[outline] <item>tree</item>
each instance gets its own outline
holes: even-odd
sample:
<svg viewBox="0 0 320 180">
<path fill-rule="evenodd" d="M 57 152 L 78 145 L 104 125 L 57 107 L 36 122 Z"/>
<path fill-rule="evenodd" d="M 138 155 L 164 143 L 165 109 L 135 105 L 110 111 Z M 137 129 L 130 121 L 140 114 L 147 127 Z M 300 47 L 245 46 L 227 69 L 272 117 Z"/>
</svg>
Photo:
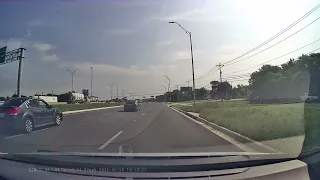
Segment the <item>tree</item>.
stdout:
<svg viewBox="0 0 320 180">
<path fill-rule="evenodd" d="M 232 86 L 226 81 L 224 82 L 222 82 L 218 84 L 217 89 L 217 94 L 220 99 L 229 99 L 229 98 L 232 94 Z"/>
<path fill-rule="evenodd" d="M 279 66 L 264 65 L 257 71 L 252 73 L 249 82 L 250 89 L 252 92 L 250 98 L 251 99 L 259 98 L 261 102 L 262 101 L 266 103 L 272 103 L 293 102 L 300 101 L 300 97 L 305 93 L 310 93 L 314 95 L 320 96 L 320 53 L 316 53 L 318 54 L 303 55 L 299 57 L 295 60 L 290 58 L 289 61 Z"/>
<path fill-rule="evenodd" d="M 210 82 L 212 89 L 210 95 L 211 93 L 211 97 L 212 99 L 216 99 L 217 97 L 217 91 L 218 85 L 221 83 L 218 81 L 212 81 Z"/>
<path fill-rule="evenodd" d="M 196 99 L 201 99 L 202 100 L 203 98 L 204 100 L 207 95 L 207 90 L 203 87 L 199 88 L 201 89 L 196 89 Z"/>
</svg>

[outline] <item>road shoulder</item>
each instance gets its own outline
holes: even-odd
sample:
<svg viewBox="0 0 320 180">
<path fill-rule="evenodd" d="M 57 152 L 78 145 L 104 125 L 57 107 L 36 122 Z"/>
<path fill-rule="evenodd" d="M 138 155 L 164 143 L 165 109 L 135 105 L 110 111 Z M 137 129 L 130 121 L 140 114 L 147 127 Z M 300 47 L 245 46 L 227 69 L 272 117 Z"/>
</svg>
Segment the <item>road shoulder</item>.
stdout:
<svg viewBox="0 0 320 180">
<path fill-rule="evenodd" d="M 168 106 L 170 108 L 176 112 L 181 114 L 187 117 L 194 122 L 199 125 L 205 128 L 229 142 L 242 149 L 245 151 L 254 152 L 275 153 L 279 153 L 281 152 L 271 147 L 261 143 L 253 140 L 247 137 L 230 130 L 226 128 L 220 126 L 214 123 L 210 122 L 205 119 L 200 117 L 195 114 L 187 112 L 184 111 L 179 109 Z"/>
</svg>

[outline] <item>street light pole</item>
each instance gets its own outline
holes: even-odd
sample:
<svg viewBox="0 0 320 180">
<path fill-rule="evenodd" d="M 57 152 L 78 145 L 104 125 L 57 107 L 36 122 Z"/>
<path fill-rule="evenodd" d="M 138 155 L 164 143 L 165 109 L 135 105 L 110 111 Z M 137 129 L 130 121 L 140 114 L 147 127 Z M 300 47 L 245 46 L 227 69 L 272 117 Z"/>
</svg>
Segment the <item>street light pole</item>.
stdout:
<svg viewBox="0 0 320 180">
<path fill-rule="evenodd" d="M 73 70 L 75 71 L 67 70 L 67 71 L 71 73 L 72 79 L 72 93 L 73 91 L 73 78 L 75 73 L 78 69 Z"/>
<path fill-rule="evenodd" d="M 164 87 L 165 91 L 166 103 L 167 101 L 167 96 L 166 91 L 167 89 L 165 85 L 160 85 Z"/>
<path fill-rule="evenodd" d="M 168 88 L 169 97 L 169 101 L 171 104 L 171 99 L 170 86 L 171 81 L 169 77 L 166 75 L 162 75 L 165 76 L 168 80 L 169 81 Z"/>
<path fill-rule="evenodd" d="M 93 89 L 92 91 L 93 86 L 92 88 L 93 78 L 93 67 L 91 67 L 91 99 L 93 97 L 92 93 Z"/>
<path fill-rule="evenodd" d="M 111 84 L 109 84 L 111 96 L 111 99 L 110 99 L 112 102 L 112 87 L 116 84 L 113 83 Z"/>
<path fill-rule="evenodd" d="M 193 102 L 194 100 L 193 104 L 194 106 L 196 105 L 195 100 L 196 100 L 195 85 L 194 69 L 193 51 L 192 38 L 191 32 L 188 31 L 182 26 L 177 22 L 170 22 L 168 23 L 176 24 L 185 31 L 185 33 L 189 36 L 190 46 L 191 56 L 192 70 L 193 86 Z"/>
</svg>

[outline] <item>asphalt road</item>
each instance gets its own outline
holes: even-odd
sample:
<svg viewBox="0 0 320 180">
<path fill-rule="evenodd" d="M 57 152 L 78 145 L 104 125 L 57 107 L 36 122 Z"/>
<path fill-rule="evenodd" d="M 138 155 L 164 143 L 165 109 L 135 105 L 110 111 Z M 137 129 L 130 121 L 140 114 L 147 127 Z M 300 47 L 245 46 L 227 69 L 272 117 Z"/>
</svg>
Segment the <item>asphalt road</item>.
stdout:
<svg viewBox="0 0 320 180">
<path fill-rule="evenodd" d="M 242 150 L 198 124 L 171 109 L 165 105 L 160 103 L 147 103 L 142 105 L 141 110 L 136 112 L 123 112 L 123 108 L 115 108 L 88 112 L 66 115 L 65 114 L 63 123 L 59 126 L 52 126 L 39 129 L 29 134 L 14 134 L 10 132 L 0 134 L 0 152 L 8 152 L 12 153 L 25 152 L 35 152 L 40 149 L 64 152 L 107 152 L 118 153 L 121 147 L 131 147 L 135 153 L 161 153 L 184 152 L 238 152 Z"/>
</svg>

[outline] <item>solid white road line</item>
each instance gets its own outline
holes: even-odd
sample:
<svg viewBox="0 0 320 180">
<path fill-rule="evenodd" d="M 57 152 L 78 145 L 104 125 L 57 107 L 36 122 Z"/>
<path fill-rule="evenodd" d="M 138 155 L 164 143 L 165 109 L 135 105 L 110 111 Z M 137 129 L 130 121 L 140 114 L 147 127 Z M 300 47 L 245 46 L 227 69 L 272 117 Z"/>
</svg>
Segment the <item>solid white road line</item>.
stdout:
<svg viewBox="0 0 320 180">
<path fill-rule="evenodd" d="M 123 131 L 121 131 L 119 132 L 106 142 L 101 146 L 97 149 L 101 150 L 107 146 L 109 144 L 120 135 Z"/>
<path fill-rule="evenodd" d="M 142 116 L 146 114 L 144 113 L 141 114 Z"/>
<path fill-rule="evenodd" d="M 48 128 L 39 129 L 34 131 L 29 134 L 19 134 L 11 136 L 9 136 L 3 139 L 9 139 L 21 136 L 33 134 L 37 132 L 43 131 L 48 129 L 51 127 L 46 127 Z"/>
<path fill-rule="evenodd" d="M 12 138 L 22 136 L 27 134 L 19 134 L 17 135 L 9 136 L 4 139 L 11 139 Z"/>
</svg>

